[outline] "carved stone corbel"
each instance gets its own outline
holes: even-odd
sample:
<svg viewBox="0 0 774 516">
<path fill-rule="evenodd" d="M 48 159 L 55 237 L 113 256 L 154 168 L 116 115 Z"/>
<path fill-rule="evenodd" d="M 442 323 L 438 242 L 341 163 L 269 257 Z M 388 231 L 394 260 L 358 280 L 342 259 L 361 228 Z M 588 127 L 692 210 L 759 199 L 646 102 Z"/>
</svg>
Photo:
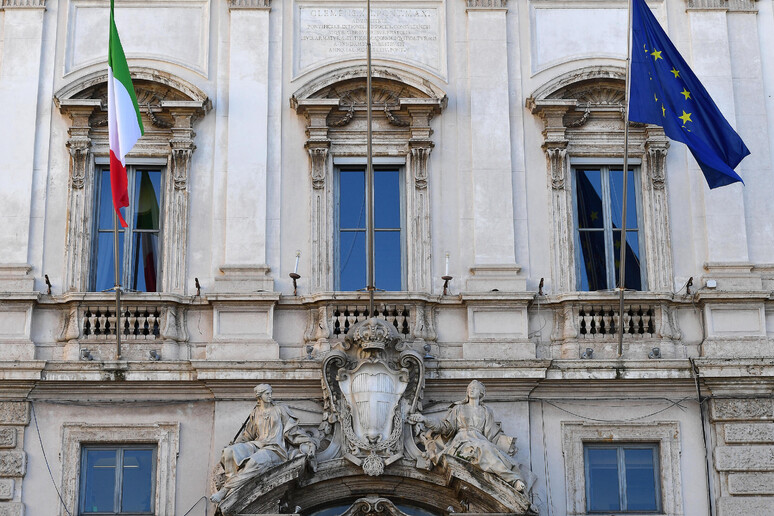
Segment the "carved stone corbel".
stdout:
<svg viewBox="0 0 774 516">
<path fill-rule="evenodd" d="M 548 166 L 550 173 L 551 186 L 553 190 L 563 190 L 567 184 L 567 173 L 566 154 L 567 142 L 554 143 L 545 146 L 545 150 L 548 161 Z"/>
<path fill-rule="evenodd" d="M 312 180 L 312 185 L 315 190 L 323 189 L 325 185 L 325 179 L 327 175 L 327 161 L 329 149 L 327 144 L 317 144 L 315 145 L 308 145 L 306 146 L 310 161 L 310 172 Z"/>
</svg>

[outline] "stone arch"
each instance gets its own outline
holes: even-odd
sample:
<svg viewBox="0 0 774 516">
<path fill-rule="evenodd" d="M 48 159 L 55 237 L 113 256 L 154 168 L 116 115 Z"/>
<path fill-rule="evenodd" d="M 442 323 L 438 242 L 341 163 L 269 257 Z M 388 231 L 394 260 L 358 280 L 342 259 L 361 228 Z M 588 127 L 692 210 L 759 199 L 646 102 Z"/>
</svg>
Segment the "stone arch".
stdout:
<svg viewBox="0 0 774 516">
<path fill-rule="evenodd" d="M 406 226 L 406 289 L 410 291 L 430 291 L 432 283 L 430 271 L 430 216 L 428 186 L 428 159 L 434 145 L 430 120 L 447 106 L 447 97 L 441 89 L 427 80 L 404 70 L 379 66 L 373 68 L 372 79 L 374 102 L 372 107 L 374 136 L 373 156 L 403 161 L 406 168 L 404 182 L 406 211 L 417 222 Z M 307 139 L 304 146 L 309 156 L 313 208 L 310 221 L 312 230 L 311 287 L 315 293 L 334 290 L 333 205 L 333 161 L 339 157 L 366 157 L 366 69 L 362 66 L 352 66 L 323 74 L 309 81 L 290 97 L 290 107 L 307 119 Z"/>
<path fill-rule="evenodd" d="M 552 255 L 553 290 L 560 292 L 576 291 L 576 267 L 567 265 L 575 264 L 574 214 L 570 172 L 572 157 L 621 159 L 623 154 L 625 69 L 617 66 L 591 66 L 578 69 L 558 76 L 536 89 L 526 102 L 526 107 L 543 121 L 544 150 L 547 158 L 547 180 L 552 199 L 553 233 L 559 237 L 553 242 Z M 641 162 L 640 187 L 642 194 L 642 227 L 645 231 L 645 274 L 648 290 L 665 292 L 672 290 L 672 266 L 665 168 L 666 156 L 669 143 L 661 127 L 630 122 L 628 153 L 630 157 Z"/>
<path fill-rule="evenodd" d="M 382 476 L 375 477 L 364 474 L 363 470 L 345 459 L 336 459 L 320 463 L 313 469 L 306 465 L 302 457 L 278 467 L 252 480 L 227 497 L 218 507 L 224 516 L 243 514 L 268 514 L 294 510 L 305 516 L 326 508 L 348 506 L 363 498 L 376 496 L 396 504 L 414 506 L 434 514 L 448 514 L 450 506 L 454 512 L 531 514 L 529 504 L 525 499 L 514 495 L 512 488 L 496 478 L 452 458 L 429 470 L 418 469 L 413 461 L 401 460 L 389 466 Z"/>
<path fill-rule="evenodd" d="M 209 111 L 211 104 L 207 95 L 200 89 L 194 85 L 174 75 L 151 68 L 141 67 L 133 67 L 130 71 L 134 84 L 153 84 L 168 87 L 173 96 L 180 100 L 201 102 L 204 109 Z M 99 85 L 105 85 L 107 81 L 107 72 L 103 70 L 91 73 L 71 82 L 55 93 L 55 100 L 59 105 L 63 101 L 78 99 L 94 98 L 94 90 L 99 89 Z"/>
</svg>

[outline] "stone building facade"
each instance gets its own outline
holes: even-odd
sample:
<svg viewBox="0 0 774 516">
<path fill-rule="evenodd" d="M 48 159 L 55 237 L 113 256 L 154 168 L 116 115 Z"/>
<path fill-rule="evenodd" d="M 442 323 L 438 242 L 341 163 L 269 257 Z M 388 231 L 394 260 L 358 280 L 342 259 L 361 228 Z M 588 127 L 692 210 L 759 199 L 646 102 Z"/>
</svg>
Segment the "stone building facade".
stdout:
<svg viewBox="0 0 774 516">
<path fill-rule="evenodd" d="M 774 161 L 774 60 L 774 11 L 771 0 L 655 0 L 649 6 L 752 152 L 737 169 L 746 182 L 710 191 L 687 148 L 666 138 L 659 127 L 631 124 L 629 147 L 633 180 L 628 239 L 638 291 L 627 292 L 623 315 L 613 290 L 619 184 L 622 161 L 626 3 L 618 0 L 373 0 L 374 164 L 393 185 L 377 193 L 376 205 L 391 207 L 395 226 L 385 225 L 376 279 L 393 285 L 376 293 L 376 317 L 395 328 L 401 348 L 419 357 L 411 412 L 439 419 L 476 378 L 486 387 L 485 401 L 506 436 L 516 437 L 513 461 L 523 466 L 527 501 L 495 475 L 453 457 L 432 467 L 424 445 L 409 453 L 384 452 L 384 471 L 373 476 L 347 457 L 323 451 L 338 438 L 325 433 L 333 390 L 325 382 L 326 361 L 345 351 L 353 326 L 368 319 L 366 294 L 348 286 L 360 276 L 357 229 L 341 224 L 359 200 L 344 185 L 364 169 L 366 150 L 364 3 L 351 0 L 118 0 L 115 11 L 147 132 L 127 158 L 137 205 L 148 203 L 123 241 L 123 311 L 117 321 L 113 293 L 100 286 L 113 259 L 105 240 L 103 179 L 108 156 L 106 98 L 107 0 L 4 0 L 0 5 L 0 104 L 3 108 L 0 211 L 0 516 L 112 513 L 86 502 L 87 494 L 123 501 L 145 497 L 154 516 L 213 514 L 221 453 L 256 403 L 252 388 L 265 383 L 319 444 L 315 457 L 283 463 L 221 504 L 222 513 L 370 514 L 380 508 L 388 514 L 498 513 L 556 515 L 648 513 L 670 515 L 774 515 Z M 88 451 L 117 454 L 115 485 L 88 484 L 100 464 Z M 132 495 L 120 482 L 147 453 L 150 483 Z M 420 440 L 405 411 L 406 443 Z M 115 344 L 116 325 L 124 334 L 120 359 Z M 620 358 L 615 331 L 626 328 Z"/>
</svg>

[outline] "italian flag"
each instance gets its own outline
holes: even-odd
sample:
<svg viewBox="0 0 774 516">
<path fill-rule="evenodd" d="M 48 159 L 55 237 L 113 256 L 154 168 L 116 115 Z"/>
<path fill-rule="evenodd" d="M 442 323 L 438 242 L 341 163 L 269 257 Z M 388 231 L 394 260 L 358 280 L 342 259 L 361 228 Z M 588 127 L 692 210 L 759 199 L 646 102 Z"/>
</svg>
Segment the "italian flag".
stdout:
<svg viewBox="0 0 774 516">
<path fill-rule="evenodd" d="M 129 207 L 128 183 L 125 162 L 125 158 L 139 138 L 144 134 L 144 130 L 134 89 L 131 80 L 129 69 L 114 20 L 114 0 L 110 1 L 110 19 L 108 69 L 108 115 L 111 185 L 114 206 L 122 227 L 128 226 L 120 212 L 120 207 Z"/>
</svg>

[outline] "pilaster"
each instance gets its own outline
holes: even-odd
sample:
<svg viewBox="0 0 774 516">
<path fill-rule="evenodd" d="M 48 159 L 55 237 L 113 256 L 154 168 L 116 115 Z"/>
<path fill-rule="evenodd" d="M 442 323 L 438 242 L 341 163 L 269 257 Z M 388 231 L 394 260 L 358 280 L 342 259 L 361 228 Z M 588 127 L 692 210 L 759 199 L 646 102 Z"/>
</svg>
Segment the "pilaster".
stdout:
<svg viewBox="0 0 774 516">
<path fill-rule="evenodd" d="M 241 274 L 237 281 L 243 286 L 239 291 L 273 290 L 273 279 L 267 275 L 269 268 L 263 265 L 267 260 L 267 193 L 269 93 L 269 22 L 270 0 L 230 0 L 229 4 L 230 16 L 230 33 L 228 111 L 228 138 L 227 151 L 224 264 L 220 268 L 221 272 L 253 269 L 255 274 Z M 234 284 L 227 276 L 216 277 L 217 289 L 224 292 Z"/>
<path fill-rule="evenodd" d="M 473 240 L 474 256 L 471 274 L 466 283 L 467 291 L 488 291 L 496 288 L 502 291 L 517 291 L 526 289 L 526 280 L 519 278 L 515 255 L 513 179 L 509 107 L 509 84 L 507 52 L 492 49 L 507 49 L 506 9 L 504 1 L 483 0 L 469 1 L 467 12 L 468 62 L 470 102 L 470 131 L 473 136 L 471 144 L 471 179 L 473 191 Z M 482 266 L 488 270 L 482 275 Z"/>
<path fill-rule="evenodd" d="M 3 43 L 0 49 L 0 100 L 5 122 L 0 129 L 0 141 L 5 142 L 0 155 L 0 183 L 4 184 L 0 198 L 0 218 L 3 222 L 0 232 L 0 247 L 3 251 L 0 265 L 9 266 L 29 264 L 30 244 L 29 239 L 32 202 L 32 187 L 34 174 L 35 140 L 42 51 L 44 0 L 4 0 L 0 5 L 3 15 L 0 19 Z M 32 277 L 17 278 L 15 274 L 9 279 L 4 273 L 0 278 L 0 291 L 31 291 L 35 285 Z"/>
</svg>

